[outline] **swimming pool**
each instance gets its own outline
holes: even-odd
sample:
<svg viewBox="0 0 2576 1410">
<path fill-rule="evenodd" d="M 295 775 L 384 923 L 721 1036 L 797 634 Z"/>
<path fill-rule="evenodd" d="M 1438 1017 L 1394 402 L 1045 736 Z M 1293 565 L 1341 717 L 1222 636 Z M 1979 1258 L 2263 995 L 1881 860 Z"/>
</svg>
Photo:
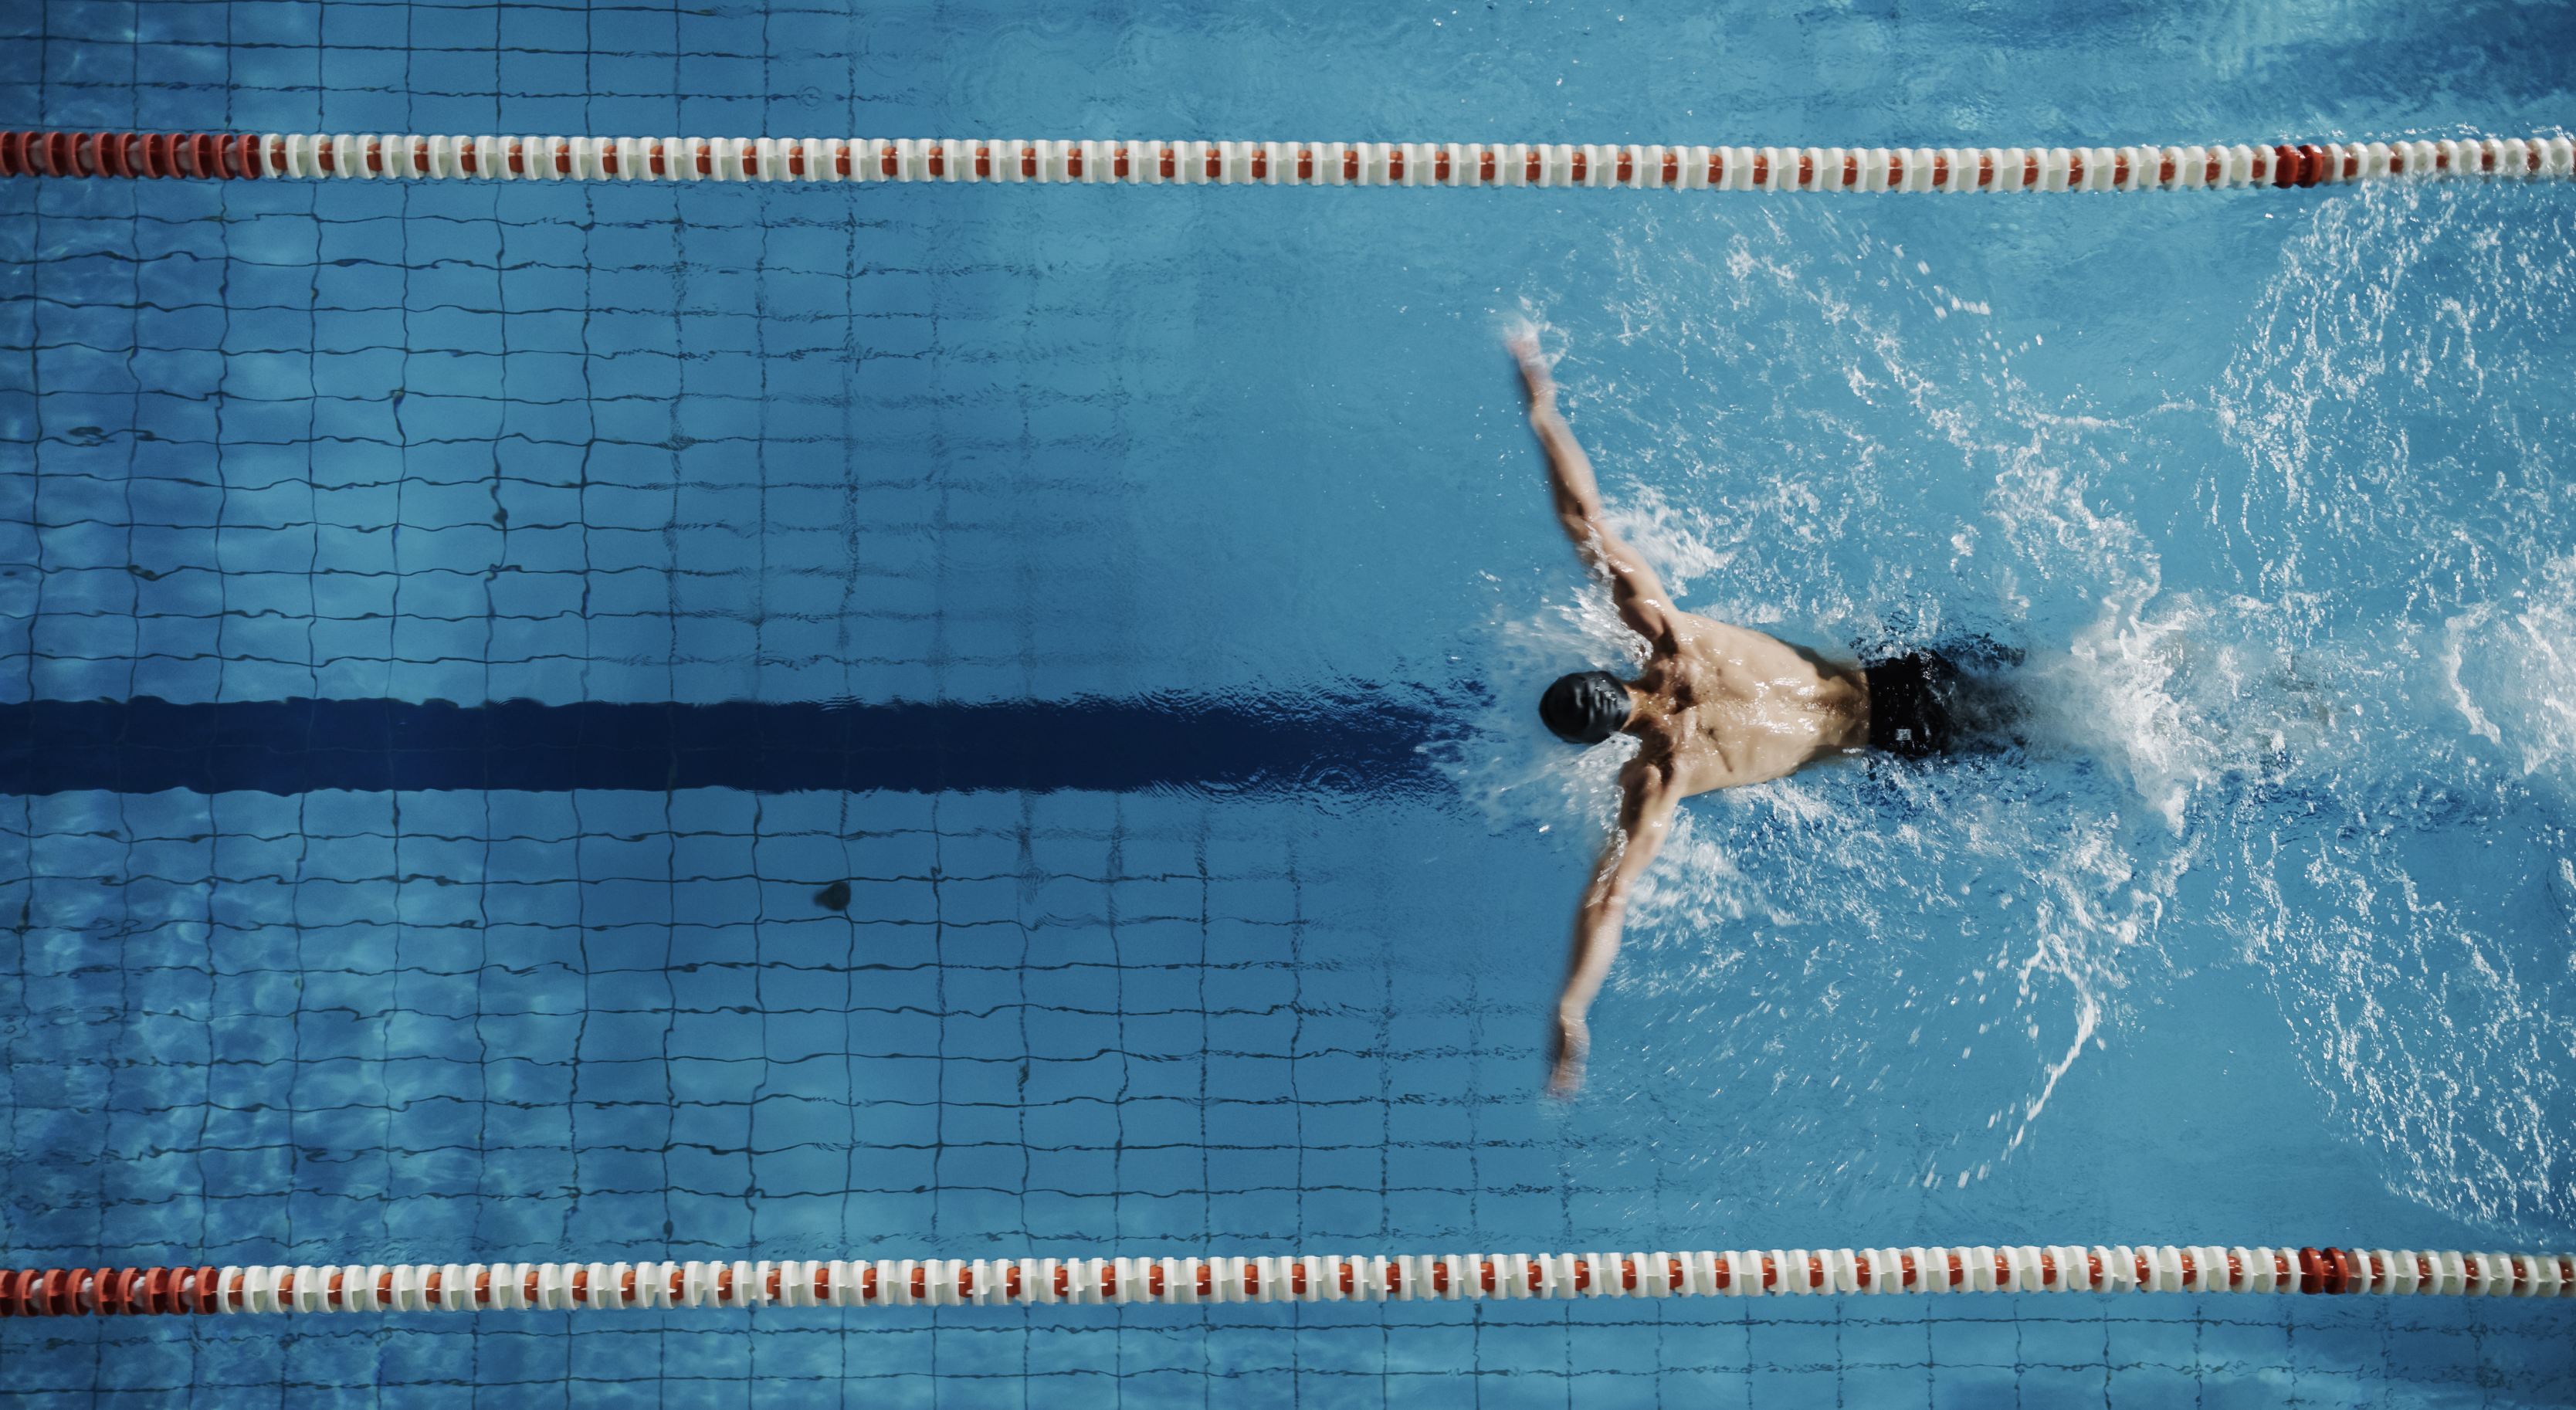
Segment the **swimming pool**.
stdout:
<svg viewBox="0 0 2576 1410">
<path fill-rule="evenodd" d="M 2546 680 L 2576 635 L 2564 453 L 2571 345 L 2566 191 L 2495 188 L 1947 204 L 1601 193 L 85 185 L 11 181 L 9 621 L 28 700 L 538 702 L 596 749 L 592 705 L 928 701 L 936 730 L 1073 728 L 1101 778 L 970 772 L 771 792 L 625 776 L 483 791 L 472 753 L 422 788 L 355 788 L 323 764 L 384 751 L 363 721 L 286 751 L 311 788 L 74 787 L 9 797 L 5 1240 L 19 1262 L 627 1257 L 996 1255 L 2144 1238 L 2566 1246 L 2567 715 Z M 1126 19 L 1050 7 L 704 14 L 247 5 L 42 8 L 9 48 L 25 125 L 432 131 L 993 131 L 1628 140 L 2073 142 L 2550 129 L 2570 26 L 2552 13 L 2249 15 L 2217 7 L 2087 22 L 2044 11 L 1218 8 Z M 1976 1401 L 2558 1403 L 2571 1379 L 2561 1309 L 2525 1303 L 1817 1302 L 703 1314 L 684 1319 L 0 1324 L 16 1384 L 70 1394 L 194 1386 L 209 1401 L 512 1394 L 1001 1400 L 1740 1398 L 1764 1404 Z M 1599 1012 L 1592 1095 L 1562 1113 L 1535 1101 L 1539 1029 L 1601 782 L 1541 744 L 1536 683 L 1599 652 L 1496 341 L 1520 317 L 1543 323 L 1606 487 L 1694 607 L 1822 648 L 1980 633 L 2025 649 L 2043 724 L 2027 754 L 1947 771 L 1842 769 L 1695 806 Z"/>
</svg>

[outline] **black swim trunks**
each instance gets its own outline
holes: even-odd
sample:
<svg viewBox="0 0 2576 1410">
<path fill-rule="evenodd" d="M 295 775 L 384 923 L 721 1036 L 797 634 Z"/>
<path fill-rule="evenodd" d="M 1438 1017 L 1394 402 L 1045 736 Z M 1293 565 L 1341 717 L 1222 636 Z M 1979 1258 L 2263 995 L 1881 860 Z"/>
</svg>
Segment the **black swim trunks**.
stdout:
<svg viewBox="0 0 2576 1410">
<path fill-rule="evenodd" d="M 1868 747 L 1916 759 L 1952 750 L 1960 734 L 1954 712 L 1959 682 L 1958 668 L 1945 657 L 1929 652 L 1917 652 L 1864 666 L 1870 716 Z"/>
</svg>

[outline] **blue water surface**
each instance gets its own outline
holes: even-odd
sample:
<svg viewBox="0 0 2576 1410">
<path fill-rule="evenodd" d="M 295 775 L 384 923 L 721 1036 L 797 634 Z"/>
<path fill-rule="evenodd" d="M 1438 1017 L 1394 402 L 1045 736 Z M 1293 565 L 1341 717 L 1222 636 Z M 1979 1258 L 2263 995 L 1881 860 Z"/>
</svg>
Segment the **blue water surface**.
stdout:
<svg viewBox="0 0 2576 1410">
<path fill-rule="evenodd" d="M 348 741 L 269 727 L 258 786 L 203 793 L 102 747 L 0 801 L 0 1261 L 26 1265 L 752 1257 L 1079 1256 L 2098 1242 L 2570 1247 L 2576 619 L 2576 196 L 2560 185 L 1980 199 L 1527 191 L 14 182 L 2 183 L 1 705 L 61 701 L 90 720 L 328 700 L 597 720 L 608 705 L 929 707 L 935 767 L 979 758 L 978 720 L 1089 721 L 1112 783 L 1004 770 L 779 790 L 761 735 L 736 773 L 566 778 L 455 759 L 382 792 L 311 762 Z M 2559 133 L 2576 19 L 2564 6 L 1306 5 L 603 8 L 43 2 L 0 15 L 0 117 L 15 128 L 2008 145 Z M 2043 1297 L 0 1323 L 10 1389 L 56 1401 L 1009 1404 L 2544 1405 L 2576 1398 L 2566 1310 L 2532 1302 Z M 1696 803 L 1637 909 L 1581 1103 L 1539 1100 L 1541 1022 L 1610 772 L 1537 730 L 1538 685 L 1626 650 L 1555 529 L 1500 338 L 1538 328 L 1621 521 L 1690 606 L 1829 652 L 1985 638 L 2021 653 L 2022 742 L 1957 766 L 1848 765 Z M 1332 759 L 1375 718 L 1419 755 Z M 1250 743 L 1162 747 L 1225 709 Z"/>
</svg>

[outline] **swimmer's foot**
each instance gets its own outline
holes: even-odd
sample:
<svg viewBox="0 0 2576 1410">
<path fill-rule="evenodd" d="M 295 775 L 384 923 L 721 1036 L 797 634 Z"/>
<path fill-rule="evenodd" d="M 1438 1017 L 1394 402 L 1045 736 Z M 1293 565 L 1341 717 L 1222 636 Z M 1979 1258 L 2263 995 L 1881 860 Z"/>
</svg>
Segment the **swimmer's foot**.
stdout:
<svg viewBox="0 0 2576 1410">
<path fill-rule="evenodd" d="M 1588 1049 L 1588 1027 L 1583 1020 L 1560 1015 L 1555 1022 L 1550 1052 L 1551 1070 L 1546 1090 L 1548 1095 L 1559 1100 L 1570 1100 L 1578 1093 L 1583 1081 L 1585 1059 Z"/>
<path fill-rule="evenodd" d="M 1507 346 L 1516 359 L 1524 377 L 1528 397 L 1533 405 L 1553 401 L 1552 369 L 1542 354 L 1535 336 L 1527 332 L 1519 332 L 1508 338 Z"/>
</svg>

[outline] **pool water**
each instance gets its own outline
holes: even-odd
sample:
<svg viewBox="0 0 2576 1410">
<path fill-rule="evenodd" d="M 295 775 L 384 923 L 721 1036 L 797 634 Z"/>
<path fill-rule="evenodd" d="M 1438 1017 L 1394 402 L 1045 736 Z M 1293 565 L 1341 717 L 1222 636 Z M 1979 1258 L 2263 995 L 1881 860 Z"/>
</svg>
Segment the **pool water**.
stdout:
<svg viewBox="0 0 2576 1410">
<path fill-rule="evenodd" d="M 2576 706 L 2560 683 L 2576 647 L 2576 207 L 2563 186 L 1969 201 L 1562 192 L 45 183 L 5 182 L 7 757 L 0 811 L 0 1254 L 27 1264 L 583 1258 L 1023 1256 L 2094 1241 L 2569 1247 Z M 1494 5 L 803 10 L 47 3 L 9 16 L 10 124 L 62 128 L 2053 144 L 2558 132 L 2576 21 L 2553 9 L 1916 7 Z M 2564 1404 L 2576 1361 L 2554 1304 L 2157 1298 L 800 1312 L 0 1325 L 12 1386 L 67 1403 L 182 1391 L 211 1404 L 649 1399 L 1060 1404 L 1266 1403 Z M 1616 761 L 1549 742 L 1532 709 L 1544 680 L 1627 651 L 1555 529 L 1500 338 L 1538 328 L 1618 516 L 1690 607 L 1832 653 L 1983 638 L 2016 650 L 2026 729 L 2011 749 L 1940 767 L 1855 763 L 1695 803 L 1633 920 L 1579 1104 L 1539 1099 L 1541 1023 Z"/>
</svg>

